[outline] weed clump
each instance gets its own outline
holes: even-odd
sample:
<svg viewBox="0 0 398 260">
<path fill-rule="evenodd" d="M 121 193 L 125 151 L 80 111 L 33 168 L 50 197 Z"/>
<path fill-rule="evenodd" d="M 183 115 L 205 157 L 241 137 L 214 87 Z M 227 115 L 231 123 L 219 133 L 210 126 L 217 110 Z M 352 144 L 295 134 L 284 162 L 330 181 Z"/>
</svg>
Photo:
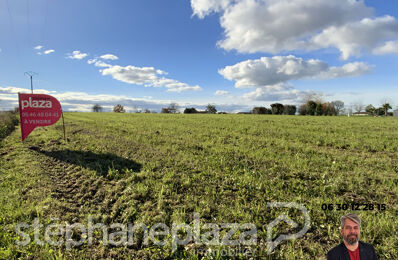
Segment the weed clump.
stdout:
<svg viewBox="0 0 398 260">
<path fill-rule="evenodd" d="M 17 119 L 16 113 L 12 112 L 0 112 L 0 140 L 4 139 L 4 138 L 12 132 L 15 128 L 15 127 L 19 122 L 18 117 Z"/>
</svg>

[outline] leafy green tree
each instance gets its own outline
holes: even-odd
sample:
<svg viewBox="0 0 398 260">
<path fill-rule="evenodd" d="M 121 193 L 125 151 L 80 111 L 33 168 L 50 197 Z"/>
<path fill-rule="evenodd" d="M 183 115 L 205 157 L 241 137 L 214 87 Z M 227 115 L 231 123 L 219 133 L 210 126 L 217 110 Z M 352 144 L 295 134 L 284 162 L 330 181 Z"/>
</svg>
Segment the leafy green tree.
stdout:
<svg viewBox="0 0 398 260">
<path fill-rule="evenodd" d="M 284 106 L 284 110 L 283 114 L 288 115 L 295 115 L 297 110 L 297 107 L 294 105 L 286 105 Z"/>
<path fill-rule="evenodd" d="M 252 110 L 252 114 L 267 114 L 267 111 L 268 109 L 264 107 L 254 107 Z"/>
<path fill-rule="evenodd" d="M 299 116 L 300 115 L 307 115 L 307 104 L 305 103 L 306 104 L 301 104 L 298 109 Z"/>
<path fill-rule="evenodd" d="M 306 105 L 307 109 L 307 115 L 315 115 L 316 113 L 317 103 L 315 101 L 309 100 L 311 101 L 308 101 Z"/>
<path fill-rule="evenodd" d="M 317 103 L 316 106 L 315 111 L 315 115 L 319 116 L 324 114 L 324 112 L 323 107 L 321 103 Z"/>
<path fill-rule="evenodd" d="M 390 104 L 386 102 L 386 103 L 383 104 L 382 107 L 384 111 L 386 117 L 388 114 L 388 110 L 393 108 L 391 106 Z"/>
<path fill-rule="evenodd" d="M 161 111 L 161 113 L 170 113 L 169 109 L 167 108 L 162 108 Z"/>
<path fill-rule="evenodd" d="M 333 116 L 338 114 L 336 109 L 333 103 L 334 102 L 327 102 L 322 104 L 323 115 Z"/>
<path fill-rule="evenodd" d="M 284 105 L 279 103 L 273 103 L 275 104 L 271 104 L 271 108 L 272 114 L 281 115 L 283 114 L 284 109 Z"/>
<path fill-rule="evenodd" d="M 192 107 L 193 108 L 185 108 L 184 112 L 182 113 L 187 114 L 192 114 L 197 113 L 197 110 L 196 109 Z"/>
</svg>

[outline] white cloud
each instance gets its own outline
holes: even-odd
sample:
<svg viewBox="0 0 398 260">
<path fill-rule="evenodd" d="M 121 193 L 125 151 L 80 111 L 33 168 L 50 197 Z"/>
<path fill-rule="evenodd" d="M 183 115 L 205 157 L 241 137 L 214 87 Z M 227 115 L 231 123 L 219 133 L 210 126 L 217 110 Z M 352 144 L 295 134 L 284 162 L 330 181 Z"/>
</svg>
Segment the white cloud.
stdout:
<svg viewBox="0 0 398 260">
<path fill-rule="evenodd" d="M 372 67 L 365 63 L 361 62 L 352 62 L 354 63 L 349 63 L 344 65 L 341 67 L 331 67 L 326 71 L 319 74 L 318 78 L 323 79 L 330 79 L 335 78 L 350 77 L 359 76 L 370 73 L 372 69 Z"/>
<path fill-rule="evenodd" d="M 202 89 L 198 86 L 193 86 L 177 81 L 177 80 L 159 77 L 159 75 L 167 74 L 164 71 L 158 70 L 152 67 L 138 67 L 130 65 L 124 67 L 117 65 L 112 65 L 106 64 L 106 69 L 102 70 L 102 75 L 111 75 L 115 79 L 126 83 L 156 87 L 165 86 L 169 92 L 180 92 L 190 90 L 197 91 Z M 101 65 L 96 60 L 95 64 L 93 60 L 89 62 L 94 63 L 96 67 Z"/>
<path fill-rule="evenodd" d="M 265 86 L 270 85 L 274 85 L 287 82 L 292 80 L 296 80 L 306 78 L 332 78 L 354 76 L 365 74 L 370 72 L 371 68 L 367 64 L 358 62 L 346 64 L 342 67 L 331 67 L 326 63 L 315 59 L 306 60 L 290 55 L 288 56 L 261 57 L 260 59 L 252 60 L 247 60 L 219 70 L 219 73 L 226 79 L 235 81 L 235 87 L 239 88 Z"/>
<path fill-rule="evenodd" d="M 7 86 L 9 87 L 0 87 L 0 94 L 18 94 L 19 92 L 22 93 L 31 93 L 31 89 L 28 89 L 11 86 Z M 53 91 L 49 91 L 44 89 L 34 89 L 34 93 L 39 94 L 49 94 L 54 93 Z"/>
<path fill-rule="evenodd" d="M 276 84 L 278 85 L 255 88 L 257 89 L 255 91 L 244 94 L 242 98 L 253 101 L 264 101 L 273 102 L 275 101 L 287 103 L 298 103 L 302 102 L 309 93 L 313 93 L 310 91 L 302 91 L 294 89 L 290 86 L 288 86 L 281 84 Z"/>
<path fill-rule="evenodd" d="M 43 55 L 41 54 L 47 55 L 55 52 L 55 50 L 53 49 L 48 49 L 42 52 L 41 53 L 40 51 L 36 53 L 39 55 Z M 36 50 L 40 50 L 44 48 L 44 46 L 40 45 L 36 46 L 33 48 Z"/>
<path fill-rule="evenodd" d="M 213 94 L 217 96 L 222 96 L 230 94 L 228 91 L 222 90 L 218 90 Z"/>
<path fill-rule="evenodd" d="M 143 85 L 146 87 L 159 87 L 163 86 L 166 87 L 168 92 L 175 92 L 179 93 L 185 91 L 198 91 L 202 89 L 201 87 L 196 85 L 192 86 L 186 83 L 180 82 L 176 80 L 163 77 L 162 75 L 167 75 L 168 73 L 164 71 L 157 69 L 153 67 L 138 67 L 130 65 L 126 66 L 112 65 L 104 62 L 96 58 L 87 60 L 87 64 L 92 64 L 97 67 L 104 68 L 99 71 L 103 76 L 110 75 L 115 79 L 129 84 Z M 107 61 L 114 58 L 106 57 Z M 106 55 L 100 56 L 102 57 Z"/>
<path fill-rule="evenodd" d="M 45 55 L 50 54 L 56 51 L 52 49 L 50 49 L 45 51 L 44 52 Z"/>
<path fill-rule="evenodd" d="M 286 83 L 293 80 L 308 79 L 331 79 L 336 78 L 357 76 L 369 73 L 372 67 L 367 64 L 362 62 L 347 63 L 341 67 L 331 67 L 326 63 L 322 61 L 313 59 L 307 60 L 290 55 L 286 56 L 263 57 L 255 60 L 247 60 L 219 70 L 219 73 L 225 78 L 235 82 L 235 88 L 256 88 L 256 90 L 243 95 L 244 99 L 258 101 L 301 102 L 308 93 L 308 91 L 301 91 L 297 90 L 292 86 Z"/>
<path fill-rule="evenodd" d="M 66 92 L 60 93 L 55 91 L 41 90 L 37 90 L 37 93 L 50 94 L 55 97 L 60 101 L 64 111 L 79 111 L 88 112 L 92 111 L 92 106 L 96 103 L 100 104 L 104 109 L 106 111 L 111 111 L 116 104 L 122 104 L 128 112 L 132 112 L 147 109 L 158 111 L 160 111 L 162 107 L 166 107 L 173 102 L 177 102 L 181 108 L 190 107 L 196 107 L 204 110 L 208 102 L 199 103 L 185 102 L 181 102 L 174 100 L 155 100 L 150 97 L 141 98 L 129 97 L 125 95 L 93 94 L 82 92 Z M 0 87 L 0 111 L 12 109 L 18 105 L 18 92 L 30 93 L 30 89 L 26 89 L 17 87 Z M 216 104 L 219 111 L 246 111 L 250 110 L 250 105 L 232 104 Z"/>
<path fill-rule="evenodd" d="M 231 0 L 191 0 L 191 6 L 193 10 L 193 15 L 197 15 L 201 19 L 213 12 L 220 12 L 220 11 L 225 9 L 229 6 L 231 2 L 234 2 Z"/>
<path fill-rule="evenodd" d="M 100 61 L 97 59 L 90 59 L 86 62 L 89 64 L 94 64 L 94 66 L 99 67 L 111 67 L 113 66 L 102 61 Z"/>
<path fill-rule="evenodd" d="M 112 54 L 106 54 L 99 57 L 102 59 L 109 60 L 118 60 L 118 57 Z"/>
<path fill-rule="evenodd" d="M 102 71 L 102 75 L 111 75 L 113 78 L 126 83 L 140 85 L 145 84 L 149 84 L 157 80 L 156 72 L 153 67 L 136 67 L 131 65 L 124 67 L 116 65 Z"/>
<path fill-rule="evenodd" d="M 113 66 L 111 65 L 101 61 L 96 61 L 94 65 L 97 67 L 105 67 L 109 68 Z"/>
<path fill-rule="evenodd" d="M 333 26 L 326 29 L 321 33 L 313 38 L 313 42 L 319 46 L 326 48 L 329 47 L 337 47 L 341 52 L 341 59 L 347 59 L 351 56 L 359 56 L 363 50 L 371 51 L 373 49 L 386 39 L 397 38 L 398 32 L 398 22 L 393 16 L 385 16 L 374 19 L 365 18 L 358 22 L 349 23 L 340 27 Z"/>
<path fill-rule="evenodd" d="M 76 50 L 71 53 L 73 54 L 68 54 L 67 58 L 72 59 L 76 59 L 80 60 L 88 56 L 88 54 L 87 53 L 83 53 L 78 50 Z"/>
<path fill-rule="evenodd" d="M 398 54 L 398 41 L 389 41 L 380 46 L 379 46 L 373 50 L 373 54 L 379 55 L 390 54 Z"/>
<path fill-rule="evenodd" d="M 157 87 L 161 86 L 165 86 L 166 87 L 168 92 L 177 92 L 179 93 L 183 91 L 198 91 L 202 89 L 198 86 L 191 86 L 185 83 L 183 83 L 173 79 L 169 79 L 162 77 L 163 78 L 159 78 L 152 83 L 153 86 Z"/>
<path fill-rule="evenodd" d="M 398 33 L 397 21 L 394 17 L 388 16 L 375 18 L 373 9 L 366 6 L 364 1 L 346 0 L 292 0 L 288 1 L 270 0 L 228 0 L 224 1 L 208 0 L 191 0 L 193 14 L 201 18 L 213 12 L 220 12 L 220 23 L 224 31 L 224 39 L 218 42 L 218 46 L 227 50 L 236 50 L 243 53 L 265 52 L 275 54 L 285 51 L 302 50 L 308 51 L 330 47 L 334 47 L 340 50 L 344 59 L 353 55 L 358 56 L 363 50 L 370 51 L 384 41 L 397 39 Z"/>
</svg>

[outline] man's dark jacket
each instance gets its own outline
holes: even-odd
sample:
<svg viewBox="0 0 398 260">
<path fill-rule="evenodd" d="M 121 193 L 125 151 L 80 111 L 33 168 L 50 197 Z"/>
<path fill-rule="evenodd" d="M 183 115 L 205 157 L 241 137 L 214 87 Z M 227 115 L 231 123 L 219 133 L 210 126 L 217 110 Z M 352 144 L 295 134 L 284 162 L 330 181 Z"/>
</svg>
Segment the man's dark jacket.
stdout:
<svg viewBox="0 0 398 260">
<path fill-rule="evenodd" d="M 327 260 L 350 260 L 350 256 L 348 250 L 343 242 L 342 243 L 335 247 L 330 250 L 327 255 Z M 372 245 L 359 241 L 359 246 L 360 260 L 376 260 L 378 259 L 374 249 Z"/>
</svg>

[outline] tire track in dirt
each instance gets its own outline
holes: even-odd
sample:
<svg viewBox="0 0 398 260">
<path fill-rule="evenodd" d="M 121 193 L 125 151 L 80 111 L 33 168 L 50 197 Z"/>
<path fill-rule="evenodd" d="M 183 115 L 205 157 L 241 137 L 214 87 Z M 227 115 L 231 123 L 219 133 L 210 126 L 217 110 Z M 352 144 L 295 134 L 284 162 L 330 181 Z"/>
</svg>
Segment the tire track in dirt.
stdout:
<svg viewBox="0 0 398 260">
<path fill-rule="evenodd" d="M 49 213 L 55 215 L 61 219 L 69 221 L 75 221 L 82 220 L 88 214 L 96 214 L 100 213 L 107 214 L 111 213 L 112 206 L 117 200 L 109 198 L 115 192 L 111 192 L 116 183 L 101 176 L 95 176 L 91 175 L 81 166 L 71 163 L 43 154 L 44 149 L 37 147 L 30 147 L 30 149 L 36 151 L 38 155 L 44 170 L 44 174 L 48 176 L 51 181 L 51 197 L 59 202 L 51 206 Z"/>
</svg>

